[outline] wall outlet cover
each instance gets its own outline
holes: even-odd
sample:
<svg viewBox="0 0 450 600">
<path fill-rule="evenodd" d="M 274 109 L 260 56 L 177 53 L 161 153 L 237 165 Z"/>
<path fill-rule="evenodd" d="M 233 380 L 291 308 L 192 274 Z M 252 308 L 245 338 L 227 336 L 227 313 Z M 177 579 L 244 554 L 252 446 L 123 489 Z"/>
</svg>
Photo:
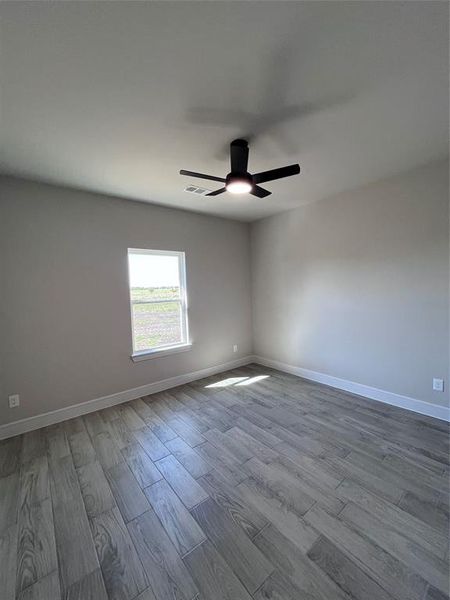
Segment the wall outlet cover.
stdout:
<svg viewBox="0 0 450 600">
<path fill-rule="evenodd" d="M 11 408 L 18 407 L 20 404 L 20 398 L 18 394 L 13 394 L 15 395 L 10 395 L 8 399 L 9 401 L 9 407 Z"/>
<path fill-rule="evenodd" d="M 436 391 L 443 392 L 444 390 L 444 380 L 439 378 L 433 378 L 433 390 Z"/>
</svg>

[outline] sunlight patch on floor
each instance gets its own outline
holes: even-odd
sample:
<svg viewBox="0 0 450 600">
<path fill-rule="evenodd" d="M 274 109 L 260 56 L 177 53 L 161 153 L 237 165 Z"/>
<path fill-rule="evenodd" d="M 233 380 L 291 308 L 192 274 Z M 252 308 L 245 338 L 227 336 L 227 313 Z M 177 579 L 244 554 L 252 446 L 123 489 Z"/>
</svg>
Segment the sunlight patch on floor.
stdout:
<svg viewBox="0 0 450 600">
<path fill-rule="evenodd" d="M 239 386 L 250 385 L 257 382 L 270 377 L 269 375 L 261 375 L 253 377 L 233 377 L 222 380 L 208 385 L 204 388 L 222 388 L 232 386 Z"/>
<path fill-rule="evenodd" d="M 252 384 L 270 377 L 269 375 L 260 375 L 250 378 L 248 378 L 244 381 L 242 381 L 236 384 L 238 386 L 243 386 L 252 385 Z"/>
<path fill-rule="evenodd" d="M 231 377 L 233 378 L 228 378 L 212 384 L 205 386 L 207 388 L 218 388 L 227 387 L 246 379 L 248 379 L 248 377 Z"/>
</svg>

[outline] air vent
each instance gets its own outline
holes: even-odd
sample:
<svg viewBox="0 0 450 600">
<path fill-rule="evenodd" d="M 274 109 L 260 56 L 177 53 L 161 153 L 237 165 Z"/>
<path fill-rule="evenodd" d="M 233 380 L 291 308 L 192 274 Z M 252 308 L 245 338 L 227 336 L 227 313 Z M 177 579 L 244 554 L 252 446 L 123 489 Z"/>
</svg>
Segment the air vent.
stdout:
<svg viewBox="0 0 450 600">
<path fill-rule="evenodd" d="M 191 185 L 184 188 L 185 192 L 194 194 L 199 195 L 204 195 L 208 194 L 211 190 L 201 187 Z"/>
</svg>

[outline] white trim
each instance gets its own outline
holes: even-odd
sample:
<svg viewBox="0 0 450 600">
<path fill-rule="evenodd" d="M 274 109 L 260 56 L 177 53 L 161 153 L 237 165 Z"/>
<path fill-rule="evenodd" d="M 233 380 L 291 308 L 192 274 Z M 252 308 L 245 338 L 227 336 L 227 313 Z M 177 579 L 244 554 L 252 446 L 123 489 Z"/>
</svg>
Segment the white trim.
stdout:
<svg viewBox="0 0 450 600">
<path fill-rule="evenodd" d="M 0 440 L 24 433 L 102 409 L 168 389 L 222 372 L 246 365 L 254 361 L 251 355 L 229 362 L 162 380 L 88 401 L 13 422 L 0 426 Z"/>
<path fill-rule="evenodd" d="M 269 367 L 336 388 L 340 389 L 374 400 L 446 421 L 450 421 L 450 408 L 394 393 L 351 381 L 346 380 L 322 373 L 306 369 L 260 356 L 254 356 L 254 362 Z"/>
<path fill-rule="evenodd" d="M 137 353 L 131 355 L 132 362 L 138 362 L 146 360 L 153 359 L 191 350 L 192 346 L 192 343 L 185 343 L 166 347 L 155 348 L 154 350 L 149 350 Z"/>
</svg>

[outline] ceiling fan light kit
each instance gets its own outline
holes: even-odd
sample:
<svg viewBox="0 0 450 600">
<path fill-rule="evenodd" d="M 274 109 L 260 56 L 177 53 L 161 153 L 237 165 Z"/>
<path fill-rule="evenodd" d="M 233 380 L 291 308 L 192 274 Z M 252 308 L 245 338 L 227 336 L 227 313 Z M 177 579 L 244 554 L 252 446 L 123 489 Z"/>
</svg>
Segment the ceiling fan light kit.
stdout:
<svg viewBox="0 0 450 600">
<path fill-rule="evenodd" d="M 225 187 L 228 192 L 235 194 L 240 194 L 247 193 L 251 192 L 253 185 L 251 177 L 245 177 L 241 175 L 233 176 L 230 174 L 227 178 Z"/>
<path fill-rule="evenodd" d="M 230 154 L 231 172 L 224 178 L 214 176 L 185 170 L 180 170 L 181 175 L 205 179 L 224 183 L 225 186 L 209 193 L 207 196 L 215 196 L 227 191 L 234 194 L 240 194 L 249 193 L 260 198 L 264 198 L 272 193 L 257 184 L 299 174 L 301 167 L 297 164 L 258 173 L 252 175 L 247 171 L 249 150 L 247 141 L 242 139 L 236 139 L 230 143 Z"/>
</svg>

